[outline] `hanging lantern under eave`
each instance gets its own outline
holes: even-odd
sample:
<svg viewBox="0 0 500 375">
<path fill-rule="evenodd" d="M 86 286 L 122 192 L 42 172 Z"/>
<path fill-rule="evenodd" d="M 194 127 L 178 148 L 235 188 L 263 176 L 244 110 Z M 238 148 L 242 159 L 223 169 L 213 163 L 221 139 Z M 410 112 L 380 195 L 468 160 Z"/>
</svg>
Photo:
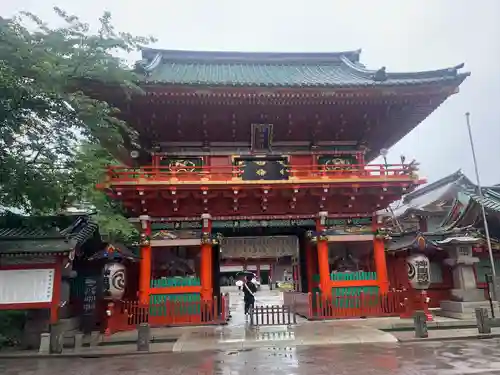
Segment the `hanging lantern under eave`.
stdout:
<svg viewBox="0 0 500 375">
<path fill-rule="evenodd" d="M 411 286 L 415 289 L 421 290 L 428 289 L 431 283 L 431 277 L 430 262 L 427 256 L 423 254 L 415 254 L 410 256 L 406 258 L 408 277 Z"/>
<path fill-rule="evenodd" d="M 103 273 L 103 295 L 104 299 L 111 300 L 118 300 L 122 299 L 125 291 L 126 281 L 126 269 L 124 265 L 120 263 L 109 263 L 104 266 Z"/>
</svg>

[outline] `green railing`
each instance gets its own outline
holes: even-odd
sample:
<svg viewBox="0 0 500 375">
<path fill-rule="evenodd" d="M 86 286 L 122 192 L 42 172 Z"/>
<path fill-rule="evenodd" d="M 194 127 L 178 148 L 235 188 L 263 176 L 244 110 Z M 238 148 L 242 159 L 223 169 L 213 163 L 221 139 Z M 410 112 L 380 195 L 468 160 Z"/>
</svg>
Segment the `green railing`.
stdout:
<svg viewBox="0 0 500 375">
<path fill-rule="evenodd" d="M 150 286 L 151 288 L 172 287 L 196 286 L 201 286 L 200 278 L 195 277 L 172 277 L 168 278 L 164 278 L 151 280 Z"/>
<path fill-rule="evenodd" d="M 190 315 L 199 314 L 201 310 L 198 301 L 201 301 L 201 297 L 199 293 L 187 293 L 185 294 L 154 294 L 150 295 L 149 315 L 154 316 L 162 316 L 178 314 L 185 315 Z M 174 312 L 170 309 L 175 309 Z"/>
<path fill-rule="evenodd" d="M 331 280 L 334 281 L 358 281 L 377 280 L 377 276 L 376 272 L 367 272 L 360 271 L 356 272 L 348 272 L 334 273 L 332 272 L 331 276 Z"/>
<path fill-rule="evenodd" d="M 379 295 L 379 290 L 377 286 L 354 286 L 350 287 L 331 288 L 332 303 L 337 307 L 342 308 L 352 308 L 359 307 L 360 301 L 359 297 L 362 293 L 365 295 Z M 377 280 L 377 276 L 376 272 L 366 272 L 360 271 L 358 272 L 352 272 L 332 273 L 330 277 L 332 281 L 352 281 L 355 285 L 355 281 L 373 281 Z M 312 292 L 314 296 L 321 293 L 319 288 L 314 288 Z M 313 276 L 313 281 L 319 282 L 320 278 L 317 274 Z M 316 298 L 313 298 L 313 308 L 316 308 Z"/>
<path fill-rule="evenodd" d="M 370 286 L 366 287 L 352 287 L 332 288 L 332 301 L 334 306 L 338 308 L 359 308 L 361 299 L 358 297 L 365 296 L 373 296 L 379 294 L 379 288 L 376 286 Z M 363 300 L 365 304 L 371 302 L 376 303 L 378 302 L 374 299 L 367 298 L 369 299 Z"/>
</svg>

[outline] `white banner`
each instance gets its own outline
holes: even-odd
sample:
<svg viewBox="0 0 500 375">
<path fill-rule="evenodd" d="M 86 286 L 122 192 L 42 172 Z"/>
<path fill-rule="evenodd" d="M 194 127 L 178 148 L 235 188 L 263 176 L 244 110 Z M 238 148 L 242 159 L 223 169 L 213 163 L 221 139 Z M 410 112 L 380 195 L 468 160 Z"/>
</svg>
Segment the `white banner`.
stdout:
<svg viewBox="0 0 500 375">
<path fill-rule="evenodd" d="M 18 304 L 41 303 L 49 303 L 52 301 L 54 281 L 54 269 L 30 269 L 28 270 L 0 270 L 0 304 Z"/>
</svg>

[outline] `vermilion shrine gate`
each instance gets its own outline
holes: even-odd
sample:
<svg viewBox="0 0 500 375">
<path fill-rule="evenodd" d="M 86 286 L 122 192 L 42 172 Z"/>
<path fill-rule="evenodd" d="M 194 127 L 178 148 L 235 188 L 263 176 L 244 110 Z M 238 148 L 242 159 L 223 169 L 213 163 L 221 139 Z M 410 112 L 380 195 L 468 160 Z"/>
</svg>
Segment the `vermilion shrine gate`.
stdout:
<svg viewBox="0 0 500 375">
<path fill-rule="evenodd" d="M 219 295 L 220 258 L 246 262 L 262 260 L 269 262 L 281 256 L 289 256 L 296 280 L 296 293 L 319 292 L 324 304 L 333 296 L 384 295 L 399 285 L 390 285 L 388 274 L 392 266 L 385 257 L 384 243 L 388 236 L 380 226 L 376 213 L 423 182 L 417 175 L 415 162 L 374 165 L 369 162 L 406 135 L 457 90 L 467 75 L 459 72 L 463 65 L 440 70 L 408 73 L 388 73 L 386 69 L 368 70 L 359 61 L 360 51 L 332 53 L 248 53 L 172 51 L 145 49 L 137 67 L 145 94 L 127 99 L 117 87 L 91 87 L 95 96 L 106 99 L 121 110 L 121 115 L 139 134 L 138 142 L 127 139 L 123 148 L 113 150 L 124 165 L 110 167 L 102 187 L 110 197 L 120 201 L 142 229 L 138 295 L 142 305 L 180 299 L 210 301 Z M 309 299 L 307 311 L 315 308 Z M 283 246 L 271 244 L 281 239 Z"/>
</svg>

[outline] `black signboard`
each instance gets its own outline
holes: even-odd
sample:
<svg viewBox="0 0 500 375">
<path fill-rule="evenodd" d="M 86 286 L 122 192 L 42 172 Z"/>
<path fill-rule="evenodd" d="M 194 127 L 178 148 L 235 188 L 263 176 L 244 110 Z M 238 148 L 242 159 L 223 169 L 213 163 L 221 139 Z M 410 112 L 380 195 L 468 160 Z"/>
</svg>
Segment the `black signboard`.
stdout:
<svg viewBox="0 0 500 375">
<path fill-rule="evenodd" d="M 256 157 L 244 157 L 235 159 L 235 162 L 239 167 L 242 173 L 241 177 L 244 180 L 287 180 L 289 176 L 287 165 L 288 163 L 286 158 L 282 157 L 277 158 L 277 157 L 262 158 Z"/>
<path fill-rule="evenodd" d="M 99 293 L 99 281 L 100 277 L 94 276 L 86 277 L 84 283 L 83 305 L 82 328 L 83 332 L 86 333 L 93 331 L 96 325 L 97 305 L 97 300 Z"/>
<path fill-rule="evenodd" d="M 273 130 L 273 124 L 251 124 L 251 134 L 252 138 L 251 147 L 253 151 L 259 151 L 270 150 L 272 142 Z"/>
</svg>

